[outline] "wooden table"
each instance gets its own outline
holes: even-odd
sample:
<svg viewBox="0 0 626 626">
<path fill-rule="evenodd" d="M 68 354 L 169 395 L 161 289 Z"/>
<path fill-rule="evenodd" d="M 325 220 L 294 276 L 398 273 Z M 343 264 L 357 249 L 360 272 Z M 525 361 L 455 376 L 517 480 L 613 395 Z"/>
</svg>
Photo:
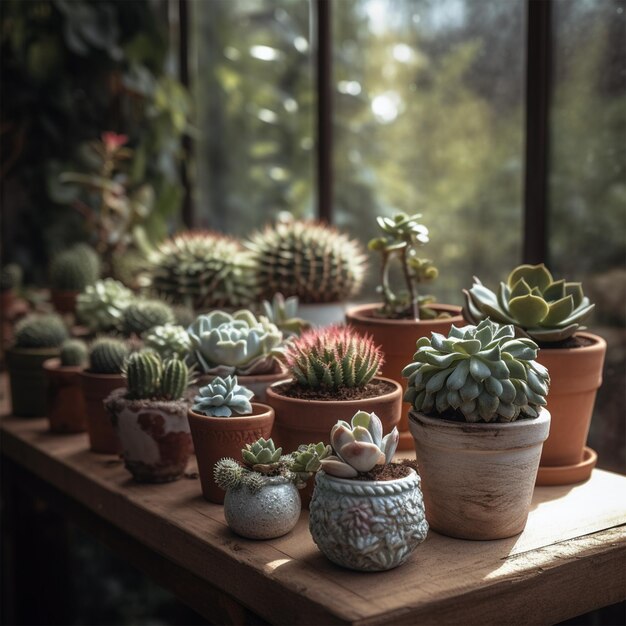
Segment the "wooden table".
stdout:
<svg viewBox="0 0 626 626">
<path fill-rule="evenodd" d="M 374 574 L 357 573 L 334 566 L 319 553 L 308 531 L 306 510 L 294 531 L 284 537 L 259 543 L 232 535 L 225 523 L 221 506 L 209 504 L 201 498 L 199 480 L 187 478 L 165 485 L 140 485 L 133 482 L 118 459 L 88 452 L 87 435 L 55 435 L 48 433 L 46 420 L 3 418 L 0 424 L 2 454 L 14 464 L 28 471 L 64 495 L 68 512 L 75 509 L 106 527 L 124 556 L 155 575 L 156 579 L 209 620 L 253 622 L 256 616 L 276 624 L 548 624 L 626 599 L 626 478 L 596 469 L 587 484 L 563 487 L 536 488 L 526 531 L 514 538 L 488 542 L 471 542 L 444 537 L 432 531 L 406 564 L 396 570 Z"/>
</svg>

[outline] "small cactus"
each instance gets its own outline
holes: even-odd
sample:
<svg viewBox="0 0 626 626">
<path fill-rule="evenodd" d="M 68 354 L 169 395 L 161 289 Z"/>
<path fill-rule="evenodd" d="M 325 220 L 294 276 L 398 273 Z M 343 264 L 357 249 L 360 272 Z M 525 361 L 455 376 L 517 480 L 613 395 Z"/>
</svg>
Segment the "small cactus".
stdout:
<svg viewBox="0 0 626 626">
<path fill-rule="evenodd" d="M 282 452 L 282 448 L 276 448 L 272 439 L 265 440 L 263 437 L 252 444 L 247 444 L 242 451 L 243 460 L 249 465 L 253 467 L 257 465 L 267 465 L 279 462 Z"/>
<path fill-rule="evenodd" d="M 100 270 L 100 262 L 97 253 L 89 246 L 85 244 L 79 244 L 69 249 L 61 252 L 52 258 L 50 269 L 50 284 L 53 289 L 63 291 L 82 291 L 88 285 L 93 284 L 99 278 Z"/>
<path fill-rule="evenodd" d="M 139 336 L 157 326 L 162 326 L 166 324 L 170 324 L 174 322 L 174 315 L 172 309 L 165 303 L 159 300 L 139 300 L 128 305 L 123 312 L 122 321 L 122 329 L 125 335 L 129 336 L 134 335 Z"/>
<path fill-rule="evenodd" d="M 191 346 L 191 342 L 189 336 L 183 327 L 175 324 L 166 324 L 153 327 L 143 335 L 145 346 L 159 353 L 162 358 L 170 358 L 176 356 L 183 358 L 189 353 Z"/>
<path fill-rule="evenodd" d="M 115 338 L 102 337 L 94 341 L 91 346 L 89 352 L 89 369 L 92 373 L 103 374 L 120 374 L 123 368 L 124 362 L 129 353 L 129 348 L 123 341 Z"/>
<path fill-rule="evenodd" d="M 68 339 L 61 345 L 60 358 L 61 366 L 66 367 L 73 367 L 82 366 L 86 364 L 88 360 L 88 353 L 87 346 L 84 341 L 77 339 Z"/>
<path fill-rule="evenodd" d="M 193 411 L 212 417 L 230 417 L 234 412 L 238 415 L 248 415 L 252 413 L 252 407 L 250 401 L 254 393 L 238 383 L 236 376 L 227 376 L 223 378 L 217 377 L 209 384 L 200 388 L 198 394 L 194 399 Z"/>
<path fill-rule="evenodd" d="M 174 358 L 164 361 L 162 375 L 160 386 L 160 396 L 166 400 L 176 400 L 182 397 L 189 384 L 189 370 L 186 364 L 181 360 L 177 358 Z"/>
<path fill-rule="evenodd" d="M 243 478 L 247 471 L 238 462 L 231 458 L 223 458 L 215 464 L 213 473 L 216 484 L 225 491 L 229 489 L 238 489 L 242 484 Z"/>
<path fill-rule="evenodd" d="M 16 326 L 15 331 L 15 347 L 20 348 L 58 348 L 68 338 L 68 333 L 61 317 L 55 314 L 33 314 L 21 320 Z"/>
<path fill-rule="evenodd" d="M 134 399 L 154 398 L 159 392 L 163 366 L 160 357 L 155 353 L 151 351 L 142 351 L 130 355 L 124 364 L 123 373 L 127 381 L 128 393 L 128 397 Z"/>
<path fill-rule="evenodd" d="M 98 332 L 107 332 L 121 329 L 124 310 L 133 302 L 133 293 L 121 283 L 111 278 L 99 280 L 92 285 L 88 285 L 77 297 L 76 311 L 79 320 L 84 323 L 92 330 Z"/>
</svg>

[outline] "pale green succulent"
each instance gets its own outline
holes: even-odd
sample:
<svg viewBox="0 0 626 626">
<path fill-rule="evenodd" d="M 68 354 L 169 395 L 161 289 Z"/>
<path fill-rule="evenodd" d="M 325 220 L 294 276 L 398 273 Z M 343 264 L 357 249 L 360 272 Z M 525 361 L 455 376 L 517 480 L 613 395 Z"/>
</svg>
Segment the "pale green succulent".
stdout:
<svg viewBox="0 0 626 626">
<path fill-rule="evenodd" d="M 535 361 L 538 350 L 536 343 L 529 338 L 516 338 L 513 326 L 496 324 L 487 319 L 474 326 L 452 327 L 447 338 L 439 333 L 432 333 L 432 339 L 424 337 L 418 340 L 413 362 L 404 368 L 402 374 L 408 381 L 408 387 L 404 397 L 416 410 L 427 415 L 436 414 L 452 418 L 462 415 L 467 422 L 508 422 L 522 418 L 536 418 L 545 404 L 550 380 L 547 369 Z"/>
<path fill-rule="evenodd" d="M 183 358 L 188 354 L 191 348 L 191 342 L 187 333 L 183 326 L 172 324 L 163 324 L 165 325 L 156 326 L 144 333 L 143 337 L 145 346 L 152 349 L 160 354 L 162 358 L 170 358 L 176 356 Z"/>
<path fill-rule="evenodd" d="M 242 456 L 244 461 L 249 465 L 253 467 L 257 465 L 267 465 L 276 463 L 280 460 L 282 452 L 282 447 L 276 448 L 272 438 L 266 440 L 262 437 L 252 444 L 246 444 L 244 449 L 242 449 Z"/>
<path fill-rule="evenodd" d="M 190 360 L 199 364 L 203 372 L 224 376 L 230 374 L 247 375 L 269 373 L 277 369 L 277 358 L 282 352 L 281 344 L 283 340 L 283 336 L 279 329 L 263 316 L 256 317 L 249 310 L 242 310 L 232 314 L 221 311 L 215 311 L 205 315 L 200 315 L 187 330 L 191 343 Z"/>
<path fill-rule="evenodd" d="M 88 326 L 92 331 L 105 332 L 122 329 L 124 310 L 133 302 L 134 297 L 132 292 L 120 282 L 110 278 L 106 278 L 86 287 L 77 297 L 76 309 L 79 320 Z"/>
<path fill-rule="evenodd" d="M 469 321 L 476 323 L 488 317 L 497 322 L 514 325 L 520 333 L 535 340 L 540 344 L 559 342 L 571 337 L 575 332 L 584 328 L 581 324 L 589 317 L 595 307 L 584 294 L 580 283 L 561 280 L 555 281 L 544 264 L 537 265 L 520 265 L 509 274 L 506 284 L 502 281 L 497 295 L 485 286 L 474 276 L 474 284 L 469 291 L 464 289 L 465 300 L 464 315 Z"/>
<path fill-rule="evenodd" d="M 298 482 L 304 484 L 311 476 L 321 468 L 321 462 L 332 455 L 332 447 L 320 442 L 316 444 L 304 444 L 299 446 L 297 450 L 289 455 L 287 462 L 291 471 L 297 476 Z"/>
<path fill-rule="evenodd" d="M 193 411 L 212 417 L 229 417 L 234 414 L 241 415 L 248 415 L 252 413 L 252 406 L 250 401 L 254 393 L 245 387 L 238 384 L 237 376 L 227 376 L 223 378 L 218 376 L 209 384 L 200 388 L 194 399 Z"/>
<path fill-rule="evenodd" d="M 265 299 L 262 303 L 262 311 L 269 321 L 277 326 L 286 338 L 294 336 L 300 336 L 304 330 L 310 329 L 311 325 L 308 321 L 297 317 L 298 305 L 299 301 L 297 296 L 292 296 L 285 299 L 281 293 L 275 293 L 271 302 Z"/>
</svg>

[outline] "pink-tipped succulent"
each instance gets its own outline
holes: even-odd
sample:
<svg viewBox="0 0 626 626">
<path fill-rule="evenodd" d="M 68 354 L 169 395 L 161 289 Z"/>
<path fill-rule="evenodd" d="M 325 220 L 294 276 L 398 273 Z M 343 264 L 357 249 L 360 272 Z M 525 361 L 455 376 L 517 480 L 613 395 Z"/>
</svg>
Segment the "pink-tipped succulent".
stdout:
<svg viewBox="0 0 626 626">
<path fill-rule="evenodd" d="M 353 417 L 350 424 L 342 420 L 337 421 L 331 432 L 331 443 L 335 454 L 321 460 L 322 469 L 327 473 L 340 478 L 352 478 L 371 470 L 377 465 L 382 465 L 391 462 L 399 441 L 399 433 L 395 426 L 390 433 L 383 437 L 383 429 L 382 422 L 375 413 L 368 413 L 364 411 L 358 411 Z"/>
<path fill-rule="evenodd" d="M 323 328 L 309 330 L 292 342 L 287 349 L 285 356 L 288 365 L 297 383 L 303 387 L 335 390 L 344 387 L 356 388 L 364 387 L 379 371 L 383 362 L 382 353 L 369 336 L 361 336 L 349 327 L 335 325 Z"/>
</svg>

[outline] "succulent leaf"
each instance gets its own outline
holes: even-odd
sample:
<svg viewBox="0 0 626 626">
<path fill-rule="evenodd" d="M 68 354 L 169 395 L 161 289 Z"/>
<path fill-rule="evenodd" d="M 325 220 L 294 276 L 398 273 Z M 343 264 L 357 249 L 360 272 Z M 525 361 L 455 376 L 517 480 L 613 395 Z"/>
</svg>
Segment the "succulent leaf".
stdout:
<svg viewBox="0 0 626 626">
<path fill-rule="evenodd" d="M 194 400 L 193 410 L 198 413 L 215 417 L 229 417 L 234 414 L 241 415 L 248 415 L 252 413 L 252 407 L 250 401 L 254 394 L 247 388 L 238 384 L 237 376 L 227 376 L 223 378 L 217 377 L 209 384 L 200 388 Z"/>
</svg>

